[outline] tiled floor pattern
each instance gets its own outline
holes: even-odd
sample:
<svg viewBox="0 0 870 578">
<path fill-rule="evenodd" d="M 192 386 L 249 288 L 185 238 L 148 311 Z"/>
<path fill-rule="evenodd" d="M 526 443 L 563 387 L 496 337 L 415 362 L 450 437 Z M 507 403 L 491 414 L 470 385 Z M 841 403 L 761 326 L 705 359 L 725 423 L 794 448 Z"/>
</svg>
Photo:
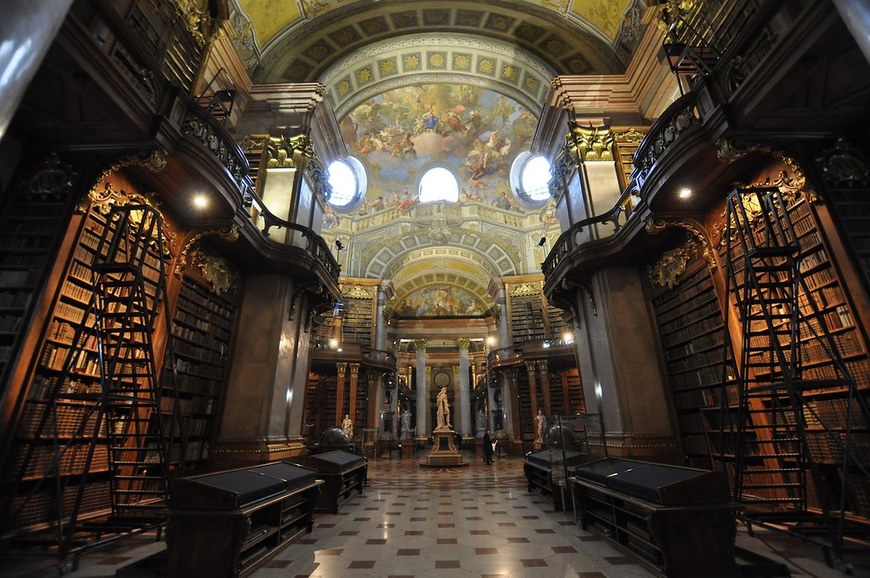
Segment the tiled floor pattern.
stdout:
<svg viewBox="0 0 870 578">
<path fill-rule="evenodd" d="M 378 460 L 369 463 L 369 484 L 364 494 L 345 503 L 338 514 L 317 514 L 314 531 L 286 548 L 253 574 L 253 578 L 341 577 L 397 577 L 630 578 L 650 575 L 630 557 L 625 556 L 598 537 L 577 527 L 568 515 L 554 511 L 549 499 L 527 492 L 520 459 L 501 458 L 491 467 L 478 461 L 459 469 L 429 469 L 419 467 L 414 460 Z M 833 578 L 847 575 L 825 565 L 818 547 L 795 540 L 780 532 L 758 531 L 752 539 L 740 524 L 736 544 L 788 565 L 793 577 Z M 146 557 L 166 547 L 151 534 L 132 536 L 83 555 L 77 571 L 65 575 L 71 578 L 107 578 L 115 576 L 116 569 Z M 0 577 L 37 578 L 59 575 L 57 561 L 35 557 L 16 561 L 0 554 Z M 870 576 L 870 565 L 866 561 L 855 566 L 851 576 Z"/>
<path fill-rule="evenodd" d="M 450 577 L 457 576 L 529 578 L 578 577 L 586 578 L 651 576 L 648 572 L 597 537 L 579 529 L 568 515 L 553 510 L 552 502 L 540 495 L 528 493 L 520 459 L 500 459 L 491 467 L 478 462 L 462 468 L 422 468 L 413 460 L 377 460 L 369 464 L 369 484 L 364 494 L 346 502 L 337 515 L 318 514 L 314 531 L 276 556 L 271 562 L 253 574 L 254 578 L 285 577 Z"/>
</svg>

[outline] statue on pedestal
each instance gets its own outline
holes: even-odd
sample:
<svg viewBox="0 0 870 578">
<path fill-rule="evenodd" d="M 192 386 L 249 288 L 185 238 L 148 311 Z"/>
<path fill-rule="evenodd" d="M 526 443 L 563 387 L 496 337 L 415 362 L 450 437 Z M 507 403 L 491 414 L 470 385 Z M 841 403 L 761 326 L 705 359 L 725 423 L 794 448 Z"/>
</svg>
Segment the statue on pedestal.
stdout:
<svg viewBox="0 0 870 578">
<path fill-rule="evenodd" d="M 535 442 L 542 442 L 546 425 L 546 416 L 544 416 L 541 409 L 539 409 L 536 417 L 537 423 L 537 430 Z"/>
<path fill-rule="evenodd" d="M 478 410 L 476 417 L 476 428 L 475 426 L 477 437 L 482 437 L 485 431 L 485 415 L 482 408 Z"/>
<path fill-rule="evenodd" d="M 346 414 L 341 426 L 342 430 L 344 431 L 348 438 L 352 440 L 353 436 L 353 423 L 350 419 L 348 414 Z"/>
<path fill-rule="evenodd" d="M 436 398 L 436 407 L 437 425 L 436 429 L 451 428 L 450 423 L 450 410 L 448 402 L 447 391 L 446 386 L 442 386 Z"/>
</svg>

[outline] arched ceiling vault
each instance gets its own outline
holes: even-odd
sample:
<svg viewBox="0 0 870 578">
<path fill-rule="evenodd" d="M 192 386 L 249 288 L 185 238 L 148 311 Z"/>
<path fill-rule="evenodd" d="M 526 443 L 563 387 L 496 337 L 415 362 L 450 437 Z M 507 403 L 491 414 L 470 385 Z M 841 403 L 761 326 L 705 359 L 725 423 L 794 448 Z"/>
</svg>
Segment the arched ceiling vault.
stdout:
<svg viewBox="0 0 870 578">
<path fill-rule="evenodd" d="M 558 74 L 612 74 L 624 71 L 639 21 L 639 8 L 645 3 L 637 0 L 506 0 L 439 2 L 396 0 L 305 0 L 301 2 L 264 2 L 260 0 L 234 0 L 233 23 L 239 35 L 239 46 L 256 82 L 302 82 L 319 81 L 324 72 L 335 63 L 362 48 L 376 42 L 421 34 L 465 33 L 484 39 L 506 42 L 535 56 Z"/>
</svg>

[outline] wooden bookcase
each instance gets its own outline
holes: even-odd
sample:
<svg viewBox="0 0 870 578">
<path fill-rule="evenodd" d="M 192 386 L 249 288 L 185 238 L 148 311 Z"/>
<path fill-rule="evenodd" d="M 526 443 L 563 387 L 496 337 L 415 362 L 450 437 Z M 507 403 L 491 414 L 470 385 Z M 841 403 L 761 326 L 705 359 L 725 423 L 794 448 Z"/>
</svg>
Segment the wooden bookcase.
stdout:
<svg viewBox="0 0 870 578">
<path fill-rule="evenodd" d="M 27 329 L 35 299 L 34 294 L 39 283 L 43 279 L 63 228 L 63 223 L 68 216 L 69 200 L 66 194 L 43 195 L 24 191 L 14 197 L 4 209 L 4 215 L 0 223 L 0 383 L 6 383 L 8 366 L 15 357 Z"/>
<path fill-rule="evenodd" d="M 511 296 L 509 305 L 511 333 L 514 345 L 519 345 L 527 341 L 541 341 L 546 339 L 544 323 L 544 310 L 541 295 L 531 295 Z"/>
<path fill-rule="evenodd" d="M 373 306 L 374 300 L 370 299 L 362 299 L 343 297 L 342 299 L 344 306 L 344 322 L 342 336 L 342 342 L 359 344 L 362 348 L 364 352 L 368 351 L 371 347 L 373 335 L 373 319 L 374 313 Z"/>
<path fill-rule="evenodd" d="M 730 404 L 737 404 L 736 375 L 733 362 L 729 362 L 727 372 L 723 372 L 726 358 L 732 360 L 730 348 L 726 343 L 723 319 L 710 272 L 703 260 L 692 263 L 673 288 L 657 290 L 652 299 L 667 370 L 667 377 L 684 455 L 687 466 L 711 468 L 711 452 L 721 458 L 727 449 L 719 447 L 721 396 L 726 395 Z"/>
<path fill-rule="evenodd" d="M 822 334 L 822 319 L 836 344 L 841 358 L 855 382 L 860 396 L 870 400 L 870 360 L 862 328 L 856 324 L 856 316 L 846 295 L 837 265 L 831 257 L 831 251 L 815 208 L 803 194 L 787 198 L 786 209 L 800 248 L 800 272 L 806 284 L 806 291 L 800 289 L 797 299 L 803 321 L 800 333 L 801 379 L 837 381 L 839 375 L 832 360 L 813 333 Z M 830 437 L 835 434 L 842 444 L 845 438 L 847 411 L 849 407 L 846 387 L 823 387 L 818 389 L 803 389 L 801 412 L 805 420 L 806 439 L 812 461 L 822 469 L 827 487 L 810 489 L 807 500 L 810 506 L 819 506 L 819 491 L 829 496 L 840 496 L 842 456 L 840 445 Z M 865 517 L 870 516 L 870 484 L 865 476 L 850 474 L 847 479 L 847 508 L 852 512 Z M 859 421 L 854 421 L 849 444 L 854 455 L 865 464 L 870 462 L 870 425 L 853 402 L 853 414 Z M 771 395 L 752 406 L 752 424 L 765 426 L 768 413 L 791 406 L 784 392 L 778 392 L 776 399 Z M 744 258 L 739 246 L 732 247 L 731 260 L 737 285 L 742 288 L 745 281 Z M 749 362 L 760 363 L 769 356 L 770 341 L 767 335 L 754 335 L 751 342 L 760 349 Z M 752 378 L 760 383 L 778 380 L 776 369 L 760 367 L 751 372 Z M 798 464 L 787 452 L 796 451 L 782 444 L 775 444 L 782 447 L 778 463 L 793 467 Z M 860 228 L 860 210 L 855 209 L 856 220 L 850 226 Z M 722 248 L 720 258 L 724 264 L 729 257 Z M 730 307 L 735 308 L 736 302 L 732 294 L 729 298 Z"/>
<path fill-rule="evenodd" d="M 8 475 L 17 486 L 10 514 L 13 527 L 28 527 L 56 520 L 59 514 L 65 517 L 77 506 L 79 518 L 111 507 L 111 478 L 105 420 L 96 428 L 96 404 L 101 390 L 95 316 L 86 314 L 94 290 L 92 265 L 97 261 L 99 241 L 107 224 L 106 216 L 94 207 L 82 218 L 76 243 L 68 260 L 61 285 L 52 305 L 43 339 L 27 382 L 27 397 L 13 447 L 14 458 Z M 160 272 L 160 257 L 152 245 L 146 256 L 143 271 L 144 287 L 149 308 L 153 306 Z M 79 347 L 73 347 L 73 340 L 79 335 Z M 130 381 L 130 388 L 139 388 L 138 382 Z"/>
<path fill-rule="evenodd" d="M 216 427 L 216 418 L 222 399 L 228 368 L 235 324 L 236 306 L 233 302 L 217 295 L 203 284 L 189 275 L 184 275 L 177 300 L 171 327 L 171 349 L 174 359 L 167 354 L 164 358 L 162 377 L 161 415 L 164 421 L 163 430 L 170 444 L 170 466 L 177 471 L 195 471 L 204 469 Z"/>
</svg>

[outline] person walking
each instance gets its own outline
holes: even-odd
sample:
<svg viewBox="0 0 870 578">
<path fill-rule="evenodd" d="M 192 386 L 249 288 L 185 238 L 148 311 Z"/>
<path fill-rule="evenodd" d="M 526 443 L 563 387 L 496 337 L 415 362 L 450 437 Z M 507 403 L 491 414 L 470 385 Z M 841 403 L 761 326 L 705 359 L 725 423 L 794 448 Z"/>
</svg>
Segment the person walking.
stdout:
<svg viewBox="0 0 870 578">
<path fill-rule="evenodd" d="M 482 444 L 483 442 L 484 464 L 492 464 L 493 462 L 492 458 L 493 454 L 493 446 L 489 430 L 484 433 Z"/>
</svg>

